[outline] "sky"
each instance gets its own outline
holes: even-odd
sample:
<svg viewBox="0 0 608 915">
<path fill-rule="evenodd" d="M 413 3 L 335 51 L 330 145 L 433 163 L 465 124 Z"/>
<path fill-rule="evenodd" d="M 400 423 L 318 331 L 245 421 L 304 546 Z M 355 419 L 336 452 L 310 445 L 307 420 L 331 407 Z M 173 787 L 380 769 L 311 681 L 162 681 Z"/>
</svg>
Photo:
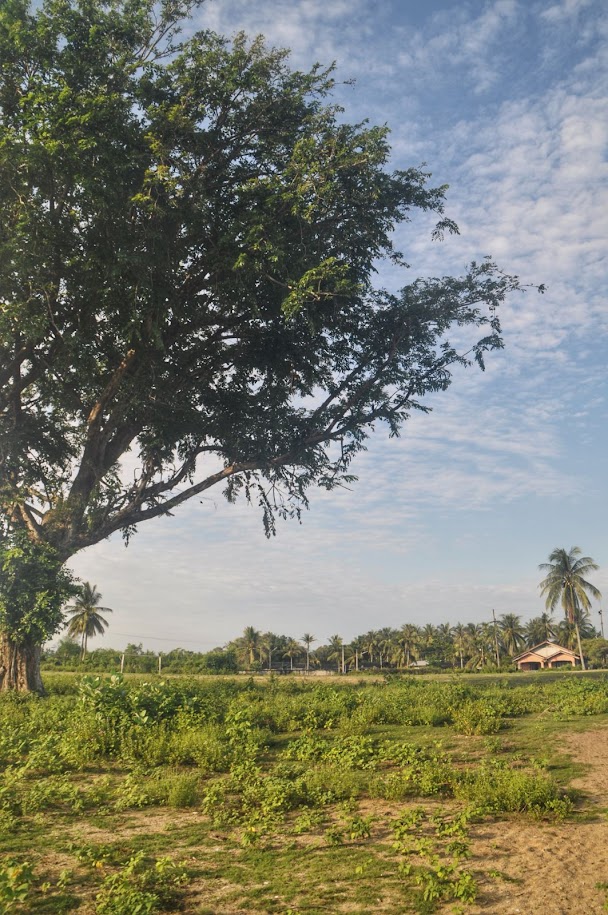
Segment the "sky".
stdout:
<svg viewBox="0 0 608 915">
<path fill-rule="evenodd" d="M 230 641 L 247 626 L 300 638 L 307 631 L 321 644 L 335 633 L 346 639 L 383 626 L 489 621 L 495 613 L 516 613 L 526 620 L 544 611 L 538 567 L 555 547 L 579 546 L 601 566 L 591 580 L 608 596 L 606 337 L 608 328 L 606 240 L 608 236 L 608 13 L 603 0 L 496 0 L 492 2 L 423 0 L 208 0 L 197 13 L 196 26 L 231 35 L 238 31 L 265 35 L 270 45 L 290 48 L 294 68 L 336 61 L 336 98 L 351 123 L 365 119 L 391 127 L 392 167 L 428 166 L 435 184 L 448 184 L 446 214 L 458 223 L 461 235 L 431 242 L 431 221 L 418 219 L 396 231 L 395 242 L 411 266 L 405 275 L 381 265 L 377 285 L 395 289 L 419 276 L 460 274 L 470 261 L 489 255 L 526 284 L 546 284 L 546 294 L 514 295 L 501 309 L 506 349 L 490 357 L 484 374 L 473 368 L 456 372 L 452 388 L 427 401 L 433 412 L 412 416 L 398 441 L 377 433 L 353 466 L 359 480 L 347 490 L 311 493 L 311 508 L 301 522 L 279 523 L 277 537 L 266 541 L 258 511 L 244 504 L 227 505 L 218 489 L 181 506 L 173 517 L 144 523 L 126 550 L 119 535 L 76 556 L 70 566 L 80 578 L 96 584 L 112 613 L 107 634 L 90 645 L 121 648 L 131 641 L 158 652 L 180 647 L 202 652 Z"/>
</svg>

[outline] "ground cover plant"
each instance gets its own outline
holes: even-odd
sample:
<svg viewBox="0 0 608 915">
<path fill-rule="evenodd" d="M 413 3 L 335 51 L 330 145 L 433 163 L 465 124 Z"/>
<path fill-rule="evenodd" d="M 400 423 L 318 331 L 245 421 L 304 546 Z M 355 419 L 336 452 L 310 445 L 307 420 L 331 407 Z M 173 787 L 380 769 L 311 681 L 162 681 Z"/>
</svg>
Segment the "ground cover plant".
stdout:
<svg viewBox="0 0 608 915">
<path fill-rule="evenodd" d="M 47 697 L 8 695 L 0 697 L 0 912 L 133 915 L 166 911 L 200 913 L 276 912 L 304 915 L 320 912 L 411 912 L 458 911 L 484 904 L 494 885 L 509 875 L 472 852 L 479 835 L 496 823 L 557 824 L 589 815 L 581 798 L 568 785 L 575 771 L 560 746 L 559 734 L 608 722 L 608 677 L 563 676 L 555 679 L 439 680 L 398 677 L 354 682 L 239 678 L 139 678 L 49 676 Z"/>
</svg>

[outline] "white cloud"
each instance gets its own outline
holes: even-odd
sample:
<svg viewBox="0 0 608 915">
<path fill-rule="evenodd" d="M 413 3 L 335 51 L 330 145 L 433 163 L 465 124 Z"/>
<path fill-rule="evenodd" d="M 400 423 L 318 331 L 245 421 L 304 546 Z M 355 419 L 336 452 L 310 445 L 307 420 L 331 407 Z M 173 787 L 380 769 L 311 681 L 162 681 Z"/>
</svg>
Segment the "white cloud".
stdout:
<svg viewBox="0 0 608 915">
<path fill-rule="evenodd" d="M 540 18 L 552 24 L 562 24 L 566 21 L 577 17 L 584 10 L 593 6 L 594 0 L 563 0 L 544 9 L 539 9 L 539 14 Z"/>
</svg>

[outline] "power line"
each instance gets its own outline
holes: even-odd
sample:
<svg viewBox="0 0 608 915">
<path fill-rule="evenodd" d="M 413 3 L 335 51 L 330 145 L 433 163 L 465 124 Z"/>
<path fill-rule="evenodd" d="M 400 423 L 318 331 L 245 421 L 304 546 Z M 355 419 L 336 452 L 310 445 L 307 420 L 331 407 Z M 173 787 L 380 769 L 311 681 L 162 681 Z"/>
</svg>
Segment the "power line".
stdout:
<svg viewBox="0 0 608 915">
<path fill-rule="evenodd" d="M 200 645 L 211 645 L 215 647 L 221 647 L 215 642 L 204 640 L 198 640 L 178 639 L 167 637 L 156 637 L 147 635 L 135 634 L 131 634 L 117 631 L 112 628 L 112 635 L 117 635 L 135 639 L 140 639 L 145 641 L 149 640 L 164 641 L 172 641 L 179 645 L 183 644 Z M 116 649 L 114 650 L 118 651 L 121 649 Z"/>
<path fill-rule="evenodd" d="M 112 629 L 112 634 L 120 635 L 133 638 L 147 639 L 165 641 L 172 641 L 178 643 L 183 642 L 189 644 L 217 644 L 217 643 L 205 640 L 190 640 L 178 639 L 167 637 L 156 637 L 147 635 L 135 634 L 130 634 L 116 631 L 115 629 Z"/>
</svg>

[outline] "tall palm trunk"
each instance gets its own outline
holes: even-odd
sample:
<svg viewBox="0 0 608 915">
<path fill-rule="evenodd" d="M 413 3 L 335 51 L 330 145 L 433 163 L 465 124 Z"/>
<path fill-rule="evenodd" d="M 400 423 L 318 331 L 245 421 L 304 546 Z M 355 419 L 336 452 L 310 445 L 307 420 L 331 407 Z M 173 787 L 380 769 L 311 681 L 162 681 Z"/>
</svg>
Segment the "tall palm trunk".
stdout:
<svg viewBox="0 0 608 915">
<path fill-rule="evenodd" d="M 586 667 L 582 649 L 578 620 L 574 617 L 574 622 L 577 640 L 578 651 L 580 656 L 581 668 L 583 671 L 586 670 Z"/>
</svg>

